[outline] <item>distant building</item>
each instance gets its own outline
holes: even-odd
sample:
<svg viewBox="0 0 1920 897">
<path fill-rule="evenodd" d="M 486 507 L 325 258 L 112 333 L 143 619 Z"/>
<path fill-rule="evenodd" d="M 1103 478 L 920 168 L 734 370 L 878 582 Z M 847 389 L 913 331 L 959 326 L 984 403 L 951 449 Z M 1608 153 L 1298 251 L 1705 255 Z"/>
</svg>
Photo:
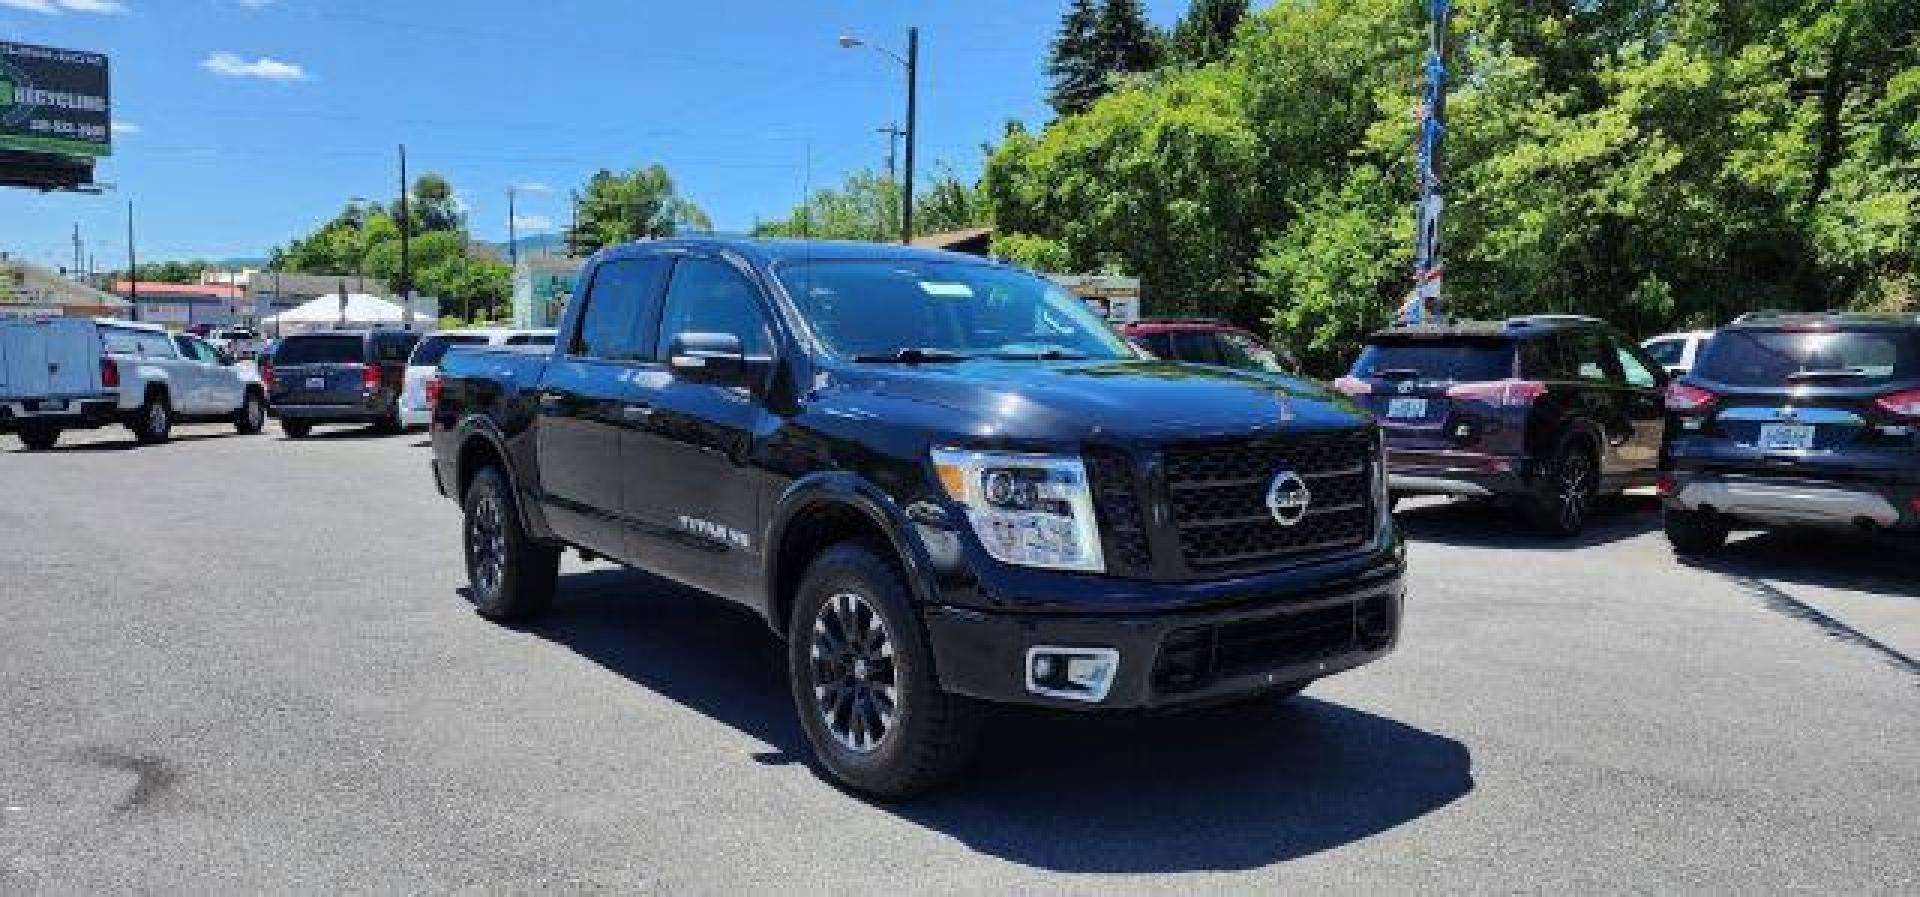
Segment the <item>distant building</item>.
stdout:
<svg viewBox="0 0 1920 897">
<path fill-rule="evenodd" d="M 568 300 L 576 293 L 578 277 L 585 263 L 585 259 L 552 256 L 522 257 L 513 274 L 512 325 L 521 328 L 546 328 L 556 326 Z"/>
<path fill-rule="evenodd" d="M 63 277 L 55 270 L 10 258 L 0 252 L 0 316 L 33 316 L 124 317 L 128 306 L 126 302 L 106 292 Z"/>
<path fill-rule="evenodd" d="M 910 244 L 917 247 L 939 249 L 985 257 L 990 255 L 993 231 L 992 227 L 978 227 L 940 233 L 923 235 L 913 239 Z"/>
<path fill-rule="evenodd" d="M 246 302 L 243 290 L 238 286 L 216 283 L 184 284 L 157 282 L 131 282 L 120 280 L 113 283 L 114 293 L 133 302 L 135 310 L 133 316 L 143 322 L 183 328 L 199 325 L 220 328 L 249 322 L 251 308 Z"/>
</svg>

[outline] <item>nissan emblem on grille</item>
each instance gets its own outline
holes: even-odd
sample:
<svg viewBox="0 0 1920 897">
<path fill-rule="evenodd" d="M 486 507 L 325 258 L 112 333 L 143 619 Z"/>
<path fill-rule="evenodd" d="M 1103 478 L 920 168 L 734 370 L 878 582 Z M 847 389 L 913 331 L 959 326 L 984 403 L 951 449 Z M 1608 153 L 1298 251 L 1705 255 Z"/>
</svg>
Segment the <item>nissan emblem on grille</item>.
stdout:
<svg viewBox="0 0 1920 897">
<path fill-rule="evenodd" d="M 1267 508 L 1276 522 L 1283 526 L 1291 527 L 1304 518 L 1311 502 L 1311 494 L 1304 480 L 1292 471 L 1283 470 L 1277 474 L 1268 488 L 1266 499 Z"/>
</svg>

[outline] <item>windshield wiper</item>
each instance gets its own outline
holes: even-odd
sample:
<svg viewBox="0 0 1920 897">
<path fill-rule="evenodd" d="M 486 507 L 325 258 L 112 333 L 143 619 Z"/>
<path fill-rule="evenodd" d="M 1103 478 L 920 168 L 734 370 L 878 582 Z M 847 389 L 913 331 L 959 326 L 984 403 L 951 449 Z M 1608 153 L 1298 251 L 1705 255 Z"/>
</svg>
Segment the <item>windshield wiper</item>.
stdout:
<svg viewBox="0 0 1920 897">
<path fill-rule="evenodd" d="M 1058 349 L 1048 349 L 1040 352 L 1011 352 L 995 353 L 991 356 L 996 359 L 1007 360 L 1082 360 L 1089 357 L 1085 354 L 1077 351 Z"/>
<path fill-rule="evenodd" d="M 924 347 L 906 347 L 887 353 L 870 353 L 851 355 L 851 360 L 857 363 L 897 363 L 914 364 L 955 362 L 968 360 L 970 356 L 938 348 Z"/>
<path fill-rule="evenodd" d="M 1847 379 L 1864 377 L 1869 375 L 1867 371 L 1859 368 L 1847 368 L 1843 369 L 1820 369 L 1796 371 L 1788 374 L 1786 378 L 1789 382 L 1796 382 L 1812 380 L 1839 379 Z"/>
</svg>

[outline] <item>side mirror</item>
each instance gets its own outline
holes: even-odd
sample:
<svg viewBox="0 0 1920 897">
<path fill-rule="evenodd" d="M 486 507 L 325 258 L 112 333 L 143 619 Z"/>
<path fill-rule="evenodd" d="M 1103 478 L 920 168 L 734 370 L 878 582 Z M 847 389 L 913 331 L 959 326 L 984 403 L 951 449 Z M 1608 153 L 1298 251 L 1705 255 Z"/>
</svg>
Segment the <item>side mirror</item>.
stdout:
<svg viewBox="0 0 1920 897">
<path fill-rule="evenodd" d="M 724 386 L 742 386 L 748 383 L 748 371 L 741 340 L 737 335 L 716 333 L 681 333 L 670 341 L 669 365 L 676 376 L 687 381 Z"/>
</svg>

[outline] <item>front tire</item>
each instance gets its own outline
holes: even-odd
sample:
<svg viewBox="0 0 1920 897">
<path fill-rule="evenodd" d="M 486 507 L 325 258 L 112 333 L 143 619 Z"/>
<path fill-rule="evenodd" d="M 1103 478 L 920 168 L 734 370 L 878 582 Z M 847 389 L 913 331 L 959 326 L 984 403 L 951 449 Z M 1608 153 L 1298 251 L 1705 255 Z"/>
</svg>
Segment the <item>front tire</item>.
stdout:
<svg viewBox="0 0 1920 897">
<path fill-rule="evenodd" d="M 1546 482 L 1542 484 L 1543 492 L 1529 505 L 1529 516 L 1536 528 L 1550 535 L 1565 537 L 1577 536 L 1585 527 L 1598 494 L 1599 470 L 1593 455 L 1577 442 L 1564 446 L 1556 456 L 1547 472 Z"/>
<path fill-rule="evenodd" d="M 172 411 L 164 392 L 149 393 L 145 402 L 128 425 L 139 442 L 145 444 L 160 444 L 169 440 L 173 424 Z"/>
<path fill-rule="evenodd" d="M 46 426 L 30 426 L 20 430 L 17 435 L 28 450 L 35 451 L 46 451 L 52 449 L 57 443 L 62 431 L 58 427 Z"/>
<path fill-rule="evenodd" d="M 833 546 L 814 560 L 801 582 L 789 625 L 788 652 L 791 690 L 803 728 L 818 760 L 832 777 L 853 790 L 880 800 L 899 800 L 931 790 L 958 775 L 972 755 L 980 727 L 979 708 L 969 700 L 943 691 L 934 676 L 931 648 L 911 601 L 910 593 L 888 550 L 872 542 L 854 541 Z"/>
<path fill-rule="evenodd" d="M 257 391 L 247 390 L 242 406 L 235 412 L 233 423 L 237 432 L 242 435 L 256 435 L 264 429 L 267 414 L 265 401 Z"/>
<path fill-rule="evenodd" d="M 472 599 L 480 614 L 496 621 L 523 620 L 539 616 L 550 608 L 557 580 L 561 549 L 533 541 L 523 529 L 516 500 L 506 478 L 497 467 L 486 467 L 475 476 L 465 495 L 464 545 Z"/>
<path fill-rule="evenodd" d="M 1663 515 L 1663 529 L 1674 552 L 1681 556 L 1709 554 L 1724 547 L 1731 533 L 1731 528 L 1726 521 L 1711 513 L 1668 508 Z"/>
</svg>

